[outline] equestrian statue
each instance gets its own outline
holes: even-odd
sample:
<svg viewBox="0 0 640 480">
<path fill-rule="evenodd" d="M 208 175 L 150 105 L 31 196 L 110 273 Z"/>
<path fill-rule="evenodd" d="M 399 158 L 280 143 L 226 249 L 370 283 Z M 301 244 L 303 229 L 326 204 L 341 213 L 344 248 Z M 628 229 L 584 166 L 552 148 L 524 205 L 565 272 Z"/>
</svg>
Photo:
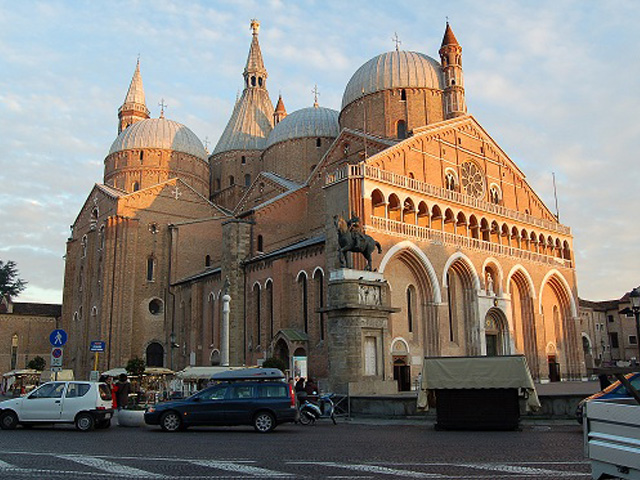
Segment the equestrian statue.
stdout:
<svg viewBox="0 0 640 480">
<path fill-rule="evenodd" d="M 372 253 L 377 247 L 378 253 L 382 253 L 382 249 L 380 243 L 364 233 L 359 217 L 353 211 L 351 219 L 346 221 L 340 216 L 335 215 L 333 218 L 338 234 L 339 252 L 340 267 L 352 268 L 350 262 L 348 261 L 346 253 L 351 252 L 361 253 L 367 261 L 365 268 L 366 271 L 372 271 Z"/>
</svg>

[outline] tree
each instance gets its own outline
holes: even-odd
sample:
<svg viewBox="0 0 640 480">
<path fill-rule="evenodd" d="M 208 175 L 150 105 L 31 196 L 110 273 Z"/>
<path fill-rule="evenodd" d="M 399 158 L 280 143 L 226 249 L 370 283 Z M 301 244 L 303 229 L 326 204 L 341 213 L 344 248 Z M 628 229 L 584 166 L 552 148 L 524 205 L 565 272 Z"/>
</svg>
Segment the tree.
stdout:
<svg viewBox="0 0 640 480">
<path fill-rule="evenodd" d="M 144 360 L 138 357 L 133 357 L 135 358 L 130 359 L 127 364 L 125 368 L 128 373 L 133 376 L 139 376 L 143 374 L 145 370 L 146 365 Z"/>
<path fill-rule="evenodd" d="M 276 357 L 271 357 L 267 359 L 266 359 L 261 367 L 266 368 L 276 368 L 280 370 L 284 373 L 287 369 L 287 366 L 284 360 L 281 359 Z"/>
<path fill-rule="evenodd" d="M 27 367 L 27 368 L 36 370 L 40 371 L 44 370 L 45 366 L 46 366 L 46 362 L 44 358 L 40 356 L 36 356 L 28 362 Z"/>
<path fill-rule="evenodd" d="M 19 278 L 15 262 L 11 261 L 4 262 L 0 259 L 0 299 L 4 298 L 8 299 L 16 296 L 26 288 L 27 282 Z"/>
</svg>

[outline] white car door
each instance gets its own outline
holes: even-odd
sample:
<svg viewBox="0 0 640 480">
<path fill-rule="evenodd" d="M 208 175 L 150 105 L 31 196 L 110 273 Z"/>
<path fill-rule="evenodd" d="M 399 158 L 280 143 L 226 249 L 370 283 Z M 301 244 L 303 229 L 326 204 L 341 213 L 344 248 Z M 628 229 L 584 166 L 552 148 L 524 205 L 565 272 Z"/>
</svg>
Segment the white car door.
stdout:
<svg viewBox="0 0 640 480">
<path fill-rule="evenodd" d="M 65 382 L 49 382 L 39 387 L 24 398 L 19 416 L 20 421 L 60 421 L 62 406 L 62 399 L 65 388 Z"/>
<path fill-rule="evenodd" d="M 91 390 L 91 384 L 86 382 L 70 382 L 63 399 L 61 421 L 66 422 L 74 422 L 77 412 L 95 409 L 95 394 Z"/>
</svg>

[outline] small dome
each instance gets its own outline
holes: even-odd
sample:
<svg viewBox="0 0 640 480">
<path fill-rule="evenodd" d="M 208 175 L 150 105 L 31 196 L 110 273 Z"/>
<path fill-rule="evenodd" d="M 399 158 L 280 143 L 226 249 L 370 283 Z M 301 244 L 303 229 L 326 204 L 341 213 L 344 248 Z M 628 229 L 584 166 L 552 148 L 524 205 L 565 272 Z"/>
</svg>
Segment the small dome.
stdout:
<svg viewBox="0 0 640 480">
<path fill-rule="evenodd" d="M 316 137 L 337 137 L 339 133 L 338 112 L 332 109 L 314 106 L 298 110 L 290 114 L 277 124 L 270 133 L 267 140 L 266 148 L 283 141 L 297 138 Z"/>
<path fill-rule="evenodd" d="M 364 96 L 384 90 L 402 88 L 418 88 L 443 89 L 444 85 L 440 63 L 425 54 L 407 51 L 391 51 L 377 56 L 363 64 L 352 76 L 345 89 L 342 102 L 342 109 L 355 100 Z"/>
<path fill-rule="evenodd" d="M 207 155 L 202 143 L 190 129 L 180 123 L 162 118 L 154 118 L 144 120 L 133 124 L 120 133 L 110 148 L 109 154 L 132 149 L 154 148 L 171 150 L 192 155 L 206 161 Z"/>
</svg>

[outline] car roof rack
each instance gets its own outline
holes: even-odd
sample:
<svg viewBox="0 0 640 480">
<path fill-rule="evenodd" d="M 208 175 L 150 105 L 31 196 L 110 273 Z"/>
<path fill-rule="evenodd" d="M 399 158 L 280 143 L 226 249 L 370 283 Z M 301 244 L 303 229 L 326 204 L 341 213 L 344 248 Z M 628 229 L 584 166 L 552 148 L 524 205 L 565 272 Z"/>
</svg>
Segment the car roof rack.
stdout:
<svg viewBox="0 0 640 480">
<path fill-rule="evenodd" d="M 284 373 L 280 370 L 275 368 L 246 368 L 248 369 L 234 370 L 216 373 L 211 376 L 211 380 L 216 381 L 228 381 L 251 380 L 283 380 L 285 377 Z"/>
</svg>

